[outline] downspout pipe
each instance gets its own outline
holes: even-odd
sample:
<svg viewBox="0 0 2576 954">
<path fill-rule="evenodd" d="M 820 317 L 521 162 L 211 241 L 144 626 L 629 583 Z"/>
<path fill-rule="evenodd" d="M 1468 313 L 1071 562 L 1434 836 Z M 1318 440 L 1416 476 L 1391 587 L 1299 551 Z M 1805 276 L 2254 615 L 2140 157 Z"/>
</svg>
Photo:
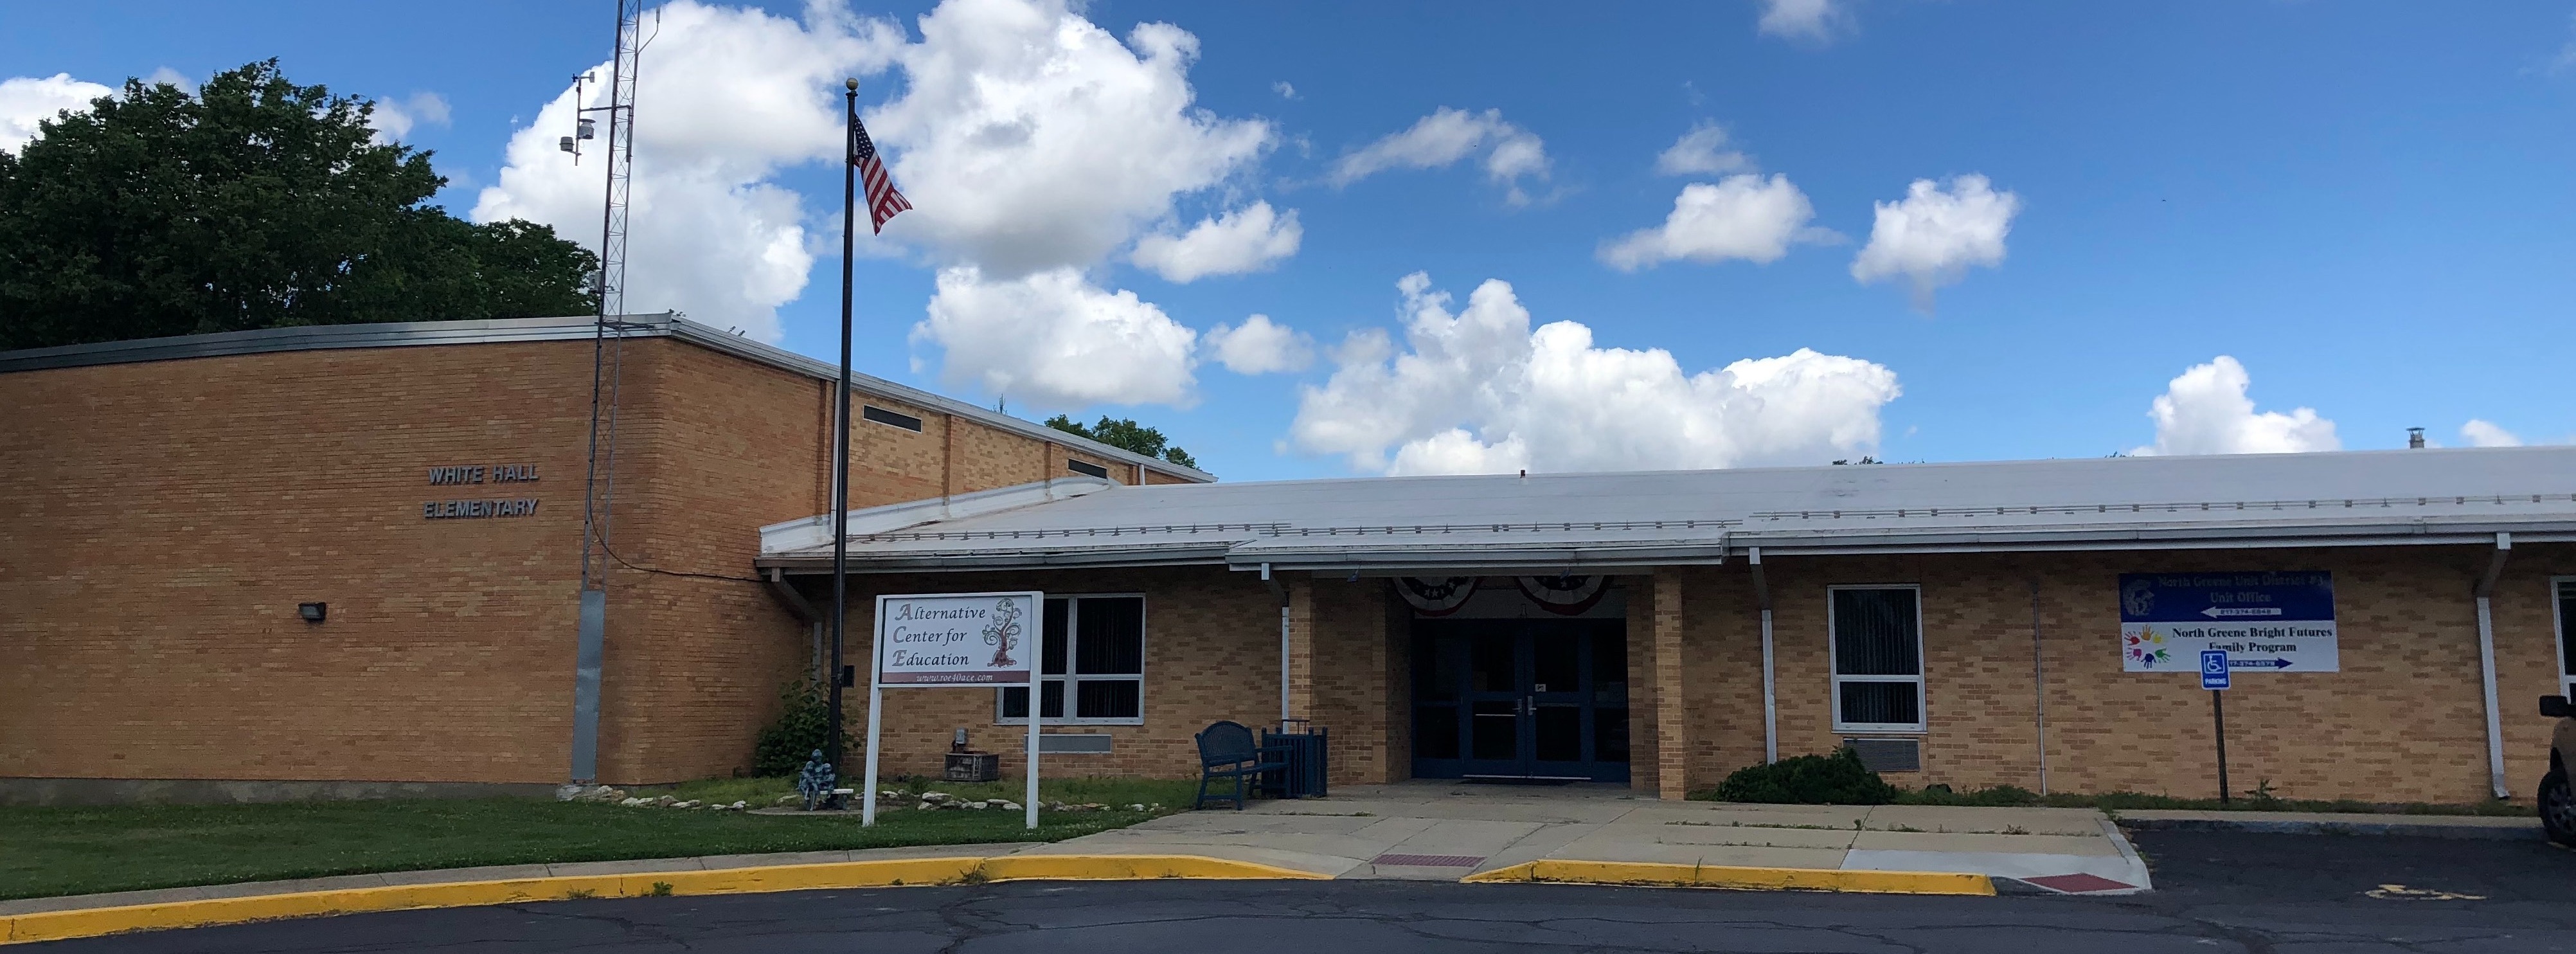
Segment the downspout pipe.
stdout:
<svg viewBox="0 0 2576 954">
<path fill-rule="evenodd" d="M 2495 798 L 2502 799 L 2509 797 L 2505 772 L 2491 606 L 2491 596 L 2505 566 L 2511 550 L 2511 534 L 2500 532 L 2495 535 L 2494 547 L 2486 570 L 2473 586 L 2477 624 L 2491 789 Z"/>
<path fill-rule="evenodd" d="M 1273 575 L 1271 563 L 1260 563 L 1260 578 L 1279 606 L 1279 627 L 1280 716 L 1283 727 L 1293 715 L 1291 708 L 1291 630 L 1290 601 L 1284 586 Z"/>
<path fill-rule="evenodd" d="M 1759 546 L 1749 548 L 1748 559 L 1759 612 L 1762 660 L 1765 754 L 1766 764 L 1778 762 L 1778 740 L 1776 720 L 1776 702 L 1772 604 Z"/>
</svg>

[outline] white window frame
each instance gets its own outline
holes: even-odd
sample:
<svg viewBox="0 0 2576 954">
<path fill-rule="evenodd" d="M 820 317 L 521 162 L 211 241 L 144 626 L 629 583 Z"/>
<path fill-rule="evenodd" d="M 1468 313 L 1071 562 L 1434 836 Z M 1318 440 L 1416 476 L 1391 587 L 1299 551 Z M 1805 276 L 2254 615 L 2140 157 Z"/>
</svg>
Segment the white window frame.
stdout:
<svg viewBox="0 0 2576 954">
<path fill-rule="evenodd" d="M 1067 716 L 1041 717 L 1041 725 L 1143 725 L 1145 721 L 1147 680 L 1146 673 L 1150 655 L 1150 604 L 1144 592 L 1106 592 L 1098 593 L 1047 593 L 1045 600 L 1068 600 L 1065 658 L 1067 671 L 1060 675 L 1043 674 L 1044 606 L 1040 612 L 1039 640 L 1032 668 L 1032 682 L 1028 687 L 1030 712 L 1042 713 L 1043 682 L 1064 682 L 1063 699 Z M 1137 674 L 1131 675 L 1107 675 L 1086 677 L 1074 671 L 1078 658 L 1080 600 L 1130 597 L 1140 601 L 1140 656 Z M 1070 714 L 1078 711 L 1078 683 L 1085 681 L 1135 681 L 1138 685 L 1138 716 L 1130 718 L 1083 718 Z M 994 725 L 1025 726 L 1027 717 L 1004 716 L 1004 689 L 997 689 L 994 699 Z"/>
<path fill-rule="evenodd" d="M 1924 673 L 1930 661 L 1924 651 L 1923 598 L 1921 585 L 1912 583 L 1830 584 L 1826 589 L 1827 653 L 1830 673 L 1829 696 L 1833 730 L 1838 732 L 1928 734 L 1928 695 Z M 1897 590 L 1913 590 L 1916 614 L 1917 673 L 1911 677 L 1876 675 L 1845 676 L 1839 672 L 1838 636 L 1834 616 L 1834 593 L 1845 590 Z M 1855 723 L 1842 719 L 1840 687 L 1847 681 L 1869 683 L 1909 682 L 1915 687 L 1918 721 L 1914 723 Z"/>
<path fill-rule="evenodd" d="M 2576 674 L 2567 673 L 2567 652 L 2570 636 L 2569 627 L 2576 622 L 2565 617 L 2562 590 L 2576 586 L 2576 576 L 2554 576 L 2549 578 L 2547 596 L 2552 613 L 2554 642 L 2557 654 L 2551 665 L 2557 675 L 2562 695 L 2576 696 Z"/>
</svg>

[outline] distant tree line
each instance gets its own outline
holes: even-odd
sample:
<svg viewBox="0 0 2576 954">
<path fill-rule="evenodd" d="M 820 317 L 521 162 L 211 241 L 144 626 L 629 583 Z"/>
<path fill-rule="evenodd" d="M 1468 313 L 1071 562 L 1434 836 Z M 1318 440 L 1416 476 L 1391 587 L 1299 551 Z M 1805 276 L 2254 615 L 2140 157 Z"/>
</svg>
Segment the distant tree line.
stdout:
<svg viewBox="0 0 2576 954">
<path fill-rule="evenodd" d="M 1104 414 L 1096 423 L 1087 426 L 1076 422 L 1066 415 L 1059 414 L 1044 422 L 1048 427 L 1087 438 L 1151 458 L 1159 459 L 1185 467 L 1198 468 L 1195 459 L 1181 448 L 1169 445 L 1167 437 L 1157 429 L 1141 425 L 1133 419 L 1112 419 Z"/>
</svg>

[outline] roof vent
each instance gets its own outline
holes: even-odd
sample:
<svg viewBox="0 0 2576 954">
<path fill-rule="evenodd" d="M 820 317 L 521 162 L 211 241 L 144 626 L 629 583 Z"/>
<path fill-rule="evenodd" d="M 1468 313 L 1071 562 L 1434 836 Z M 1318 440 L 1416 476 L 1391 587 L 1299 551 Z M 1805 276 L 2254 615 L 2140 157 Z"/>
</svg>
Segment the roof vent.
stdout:
<svg viewBox="0 0 2576 954">
<path fill-rule="evenodd" d="M 2421 427 L 2409 427 L 2408 432 L 2408 449 L 2422 449 L 2427 446 L 2424 434 L 2425 429 Z"/>
</svg>

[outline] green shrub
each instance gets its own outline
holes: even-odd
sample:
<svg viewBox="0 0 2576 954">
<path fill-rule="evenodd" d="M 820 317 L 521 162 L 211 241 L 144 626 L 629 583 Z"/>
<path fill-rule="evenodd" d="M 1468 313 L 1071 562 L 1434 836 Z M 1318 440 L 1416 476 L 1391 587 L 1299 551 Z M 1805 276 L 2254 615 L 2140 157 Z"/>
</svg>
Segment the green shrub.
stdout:
<svg viewBox="0 0 2576 954">
<path fill-rule="evenodd" d="M 778 720 L 761 731 L 755 744 L 753 768 L 755 774 L 763 777 L 791 776 L 800 771 L 815 750 L 829 750 L 831 716 L 828 687 L 817 679 L 805 678 L 787 684 L 781 691 L 782 708 Z"/>
<path fill-rule="evenodd" d="M 1899 790 L 1863 766 L 1856 752 L 1845 747 L 1828 756 L 1807 755 L 1787 758 L 1771 764 L 1751 766 L 1734 772 L 1719 785 L 1715 793 L 1719 801 L 1765 803 L 1877 805 L 1895 802 Z"/>
</svg>

